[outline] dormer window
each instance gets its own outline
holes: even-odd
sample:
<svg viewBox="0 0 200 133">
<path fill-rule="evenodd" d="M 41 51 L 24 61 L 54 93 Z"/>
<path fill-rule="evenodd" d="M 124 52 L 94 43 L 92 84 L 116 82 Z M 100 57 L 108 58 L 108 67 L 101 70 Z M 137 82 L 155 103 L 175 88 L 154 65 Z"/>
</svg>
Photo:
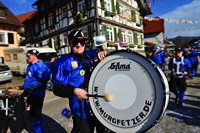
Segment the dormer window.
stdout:
<svg viewBox="0 0 200 133">
<path fill-rule="evenodd" d="M 0 9 L 0 18 L 5 18 L 6 14 L 5 16 L 5 10 L 4 9 Z"/>
</svg>

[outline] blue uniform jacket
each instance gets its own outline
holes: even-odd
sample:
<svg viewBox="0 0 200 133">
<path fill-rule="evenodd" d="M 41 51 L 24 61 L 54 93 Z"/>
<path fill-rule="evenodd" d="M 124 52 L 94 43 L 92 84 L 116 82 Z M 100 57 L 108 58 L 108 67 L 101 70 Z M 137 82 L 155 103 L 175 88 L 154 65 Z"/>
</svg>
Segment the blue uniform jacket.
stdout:
<svg viewBox="0 0 200 133">
<path fill-rule="evenodd" d="M 162 65 L 164 62 L 165 64 L 166 59 L 165 61 L 166 54 L 162 53 L 163 52 L 159 52 L 155 54 L 154 57 L 149 58 L 157 64 Z"/>
<path fill-rule="evenodd" d="M 47 85 L 47 81 L 50 80 L 50 69 L 48 65 L 43 62 L 39 61 L 33 64 L 29 65 L 28 65 L 26 73 L 26 76 L 23 87 L 24 87 L 24 89 L 30 88 L 39 83 L 43 83 L 43 85 L 38 89 L 33 90 L 30 95 L 41 96 L 45 96 L 45 92 Z"/>
<path fill-rule="evenodd" d="M 86 78 L 87 79 L 90 72 L 91 67 L 93 67 L 95 63 L 93 60 L 88 61 L 85 65 L 81 64 L 79 60 L 69 54 L 70 55 L 64 55 L 60 57 L 60 58 L 53 62 L 51 69 L 52 75 L 52 83 L 55 84 L 61 84 L 65 86 L 69 85 L 75 88 L 82 88 L 83 83 L 84 85 L 85 83 Z M 80 104 L 79 99 L 78 101 L 77 97 L 72 95 L 72 96 L 69 97 L 69 104 L 72 111 L 74 113 L 78 116 L 84 118 L 84 119 L 92 117 L 91 116 L 87 107 L 86 102 L 85 100 L 81 100 L 81 107 Z M 86 60 L 97 57 L 97 53 L 94 51 L 86 51 L 85 54 L 86 55 L 88 59 L 86 59 Z M 75 61 L 78 63 L 78 67 L 74 68 L 72 66 L 72 62 Z M 70 89 L 68 88 L 63 88 L 66 89 Z M 83 89 L 87 89 L 85 88 L 83 88 Z"/>
<path fill-rule="evenodd" d="M 197 64 L 198 64 L 198 51 L 192 50 L 190 50 L 190 53 L 187 57 L 193 67 Z"/>
</svg>

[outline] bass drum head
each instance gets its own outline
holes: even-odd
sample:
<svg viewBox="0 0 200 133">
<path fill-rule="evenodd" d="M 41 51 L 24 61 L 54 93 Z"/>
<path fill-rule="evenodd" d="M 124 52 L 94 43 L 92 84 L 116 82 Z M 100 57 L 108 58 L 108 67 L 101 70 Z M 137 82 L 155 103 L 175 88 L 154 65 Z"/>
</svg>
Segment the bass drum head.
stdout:
<svg viewBox="0 0 200 133">
<path fill-rule="evenodd" d="M 143 132 L 147 130 L 153 126 L 162 117 L 167 106 L 168 105 L 169 97 L 168 93 L 169 91 L 167 80 L 163 73 L 150 61 L 141 55 L 135 52 L 131 51 L 128 52 L 123 50 L 112 53 L 97 65 L 94 69 L 91 75 L 88 86 L 88 93 L 95 95 L 105 95 L 111 93 L 114 97 L 113 101 L 107 102 L 104 98 L 90 97 L 88 100 L 88 102 L 92 112 L 98 120 L 100 122 L 107 128 L 112 131 L 119 133 L 124 133 Z"/>
</svg>

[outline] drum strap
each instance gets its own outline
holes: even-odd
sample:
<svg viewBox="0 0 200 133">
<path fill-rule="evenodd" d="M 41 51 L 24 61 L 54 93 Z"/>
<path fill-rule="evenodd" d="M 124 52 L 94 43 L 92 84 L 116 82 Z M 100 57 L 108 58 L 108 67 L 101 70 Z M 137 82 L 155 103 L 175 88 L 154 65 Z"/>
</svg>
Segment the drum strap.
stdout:
<svg viewBox="0 0 200 133">
<path fill-rule="evenodd" d="M 180 70 L 180 65 L 184 65 L 184 57 L 182 57 L 181 56 L 180 61 L 176 61 L 176 58 L 173 58 L 173 64 L 177 65 L 176 66 L 176 73 L 179 74 L 180 72 L 179 68 Z"/>
</svg>

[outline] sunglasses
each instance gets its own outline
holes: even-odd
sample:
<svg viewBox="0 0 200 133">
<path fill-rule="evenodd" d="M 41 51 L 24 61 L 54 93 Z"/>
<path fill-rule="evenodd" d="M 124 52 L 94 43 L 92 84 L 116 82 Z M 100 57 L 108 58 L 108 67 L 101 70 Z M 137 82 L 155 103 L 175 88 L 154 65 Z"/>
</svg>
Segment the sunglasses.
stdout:
<svg viewBox="0 0 200 133">
<path fill-rule="evenodd" d="M 72 43 L 73 47 L 76 47 L 79 42 L 83 47 L 85 44 L 85 40 L 83 39 L 79 39 L 77 40 L 73 40 Z"/>
</svg>

